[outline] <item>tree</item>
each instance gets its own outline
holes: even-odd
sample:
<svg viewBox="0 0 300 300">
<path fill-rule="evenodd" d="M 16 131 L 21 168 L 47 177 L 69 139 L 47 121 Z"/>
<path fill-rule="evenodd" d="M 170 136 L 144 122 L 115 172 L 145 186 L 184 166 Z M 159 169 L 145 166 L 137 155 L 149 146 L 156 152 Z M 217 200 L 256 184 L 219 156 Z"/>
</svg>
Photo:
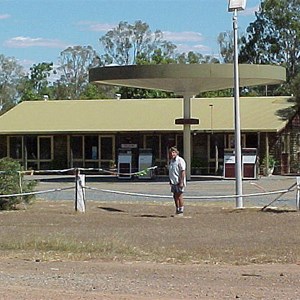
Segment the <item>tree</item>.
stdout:
<svg viewBox="0 0 300 300">
<path fill-rule="evenodd" d="M 48 79 L 51 76 L 53 68 L 53 63 L 41 62 L 43 63 L 34 64 L 30 69 L 30 73 L 24 80 L 24 86 L 23 91 L 22 100 L 39 100 L 44 99 L 45 96 L 49 97 L 51 90 Z"/>
<path fill-rule="evenodd" d="M 295 77 L 292 82 L 291 85 L 291 89 L 293 97 L 298 107 L 300 107 L 300 71 Z"/>
<path fill-rule="evenodd" d="M 64 95 L 66 95 L 66 99 L 79 99 L 81 94 L 85 89 L 89 82 L 88 79 L 88 72 L 89 68 L 99 66 L 99 58 L 95 50 L 90 46 L 76 46 L 70 47 L 61 52 L 60 59 L 60 66 L 58 67 L 58 71 L 61 72 L 61 78 L 56 82 L 56 86 L 64 87 Z"/>
<path fill-rule="evenodd" d="M 101 65 L 115 64 L 120 65 L 130 65 L 145 62 L 151 62 L 155 57 L 155 55 L 160 48 L 162 56 L 169 57 L 174 53 L 175 45 L 163 39 L 163 35 L 161 31 L 157 30 L 154 32 L 150 31 L 149 25 L 141 21 L 134 21 L 136 22 L 132 25 L 127 22 L 120 22 L 117 27 L 109 31 L 99 39 L 104 48 L 105 54 L 101 56 Z"/>
<path fill-rule="evenodd" d="M 118 65 L 130 65 L 135 64 L 139 65 L 176 63 L 176 45 L 163 39 L 163 35 L 161 31 L 157 30 L 154 32 L 150 31 L 149 25 L 141 21 L 137 21 L 132 25 L 127 22 L 120 22 L 117 27 L 107 32 L 104 36 L 99 39 L 103 46 L 105 52 L 101 57 L 101 65 L 117 64 Z M 121 94 L 123 98 L 148 98 L 167 97 L 172 94 L 159 91 L 148 90 L 124 87 L 120 87 L 116 93 Z"/>
<path fill-rule="evenodd" d="M 217 40 L 219 45 L 220 55 L 225 63 L 233 63 L 234 57 L 234 40 L 233 33 L 232 31 L 229 31 L 225 32 L 221 32 L 218 36 Z"/>
<path fill-rule="evenodd" d="M 249 63 L 272 64 L 280 65 L 286 67 L 287 73 L 287 90 L 281 92 L 285 93 L 289 93 L 289 87 L 291 82 L 295 77 L 299 71 L 300 45 L 300 9 L 300 0 L 262 0 L 261 3 L 260 11 L 256 13 L 256 20 L 248 26 L 246 36 L 242 38 L 243 46 L 240 52 L 240 61 Z"/>
<path fill-rule="evenodd" d="M 90 83 L 86 85 L 80 96 L 80 99 L 102 99 L 106 98 L 107 93 L 113 88 L 109 87 L 105 87 L 99 84 L 94 84 Z"/>
<path fill-rule="evenodd" d="M 208 55 L 203 55 L 200 53 L 196 53 L 192 51 L 187 52 L 189 53 L 182 53 L 177 56 L 177 61 L 178 63 L 187 64 L 195 64 L 214 63 L 219 63 L 219 60 L 216 58 L 212 56 Z"/>
<path fill-rule="evenodd" d="M 164 64 L 177 63 L 175 52 L 176 46 L 170 42 L 166 41 L 162 43 L 162 48 L 158 48 L 154 50 L 152 54 L 150 55 L 146 53 L 142 53 L 137 57 L 136 62 L 137 65 L 143 65 L 160 64 Z"/>
<path fill-rule="evenodd" d="M 6 57 L 0 53 L 0 111 L 5 111 L 13 106 L 20 100 L 21 90 L 20 88 L 22 84 L 25 74 L 23 67 L 17 63 L 16 59 L 12 57 Z"/>
</svg>

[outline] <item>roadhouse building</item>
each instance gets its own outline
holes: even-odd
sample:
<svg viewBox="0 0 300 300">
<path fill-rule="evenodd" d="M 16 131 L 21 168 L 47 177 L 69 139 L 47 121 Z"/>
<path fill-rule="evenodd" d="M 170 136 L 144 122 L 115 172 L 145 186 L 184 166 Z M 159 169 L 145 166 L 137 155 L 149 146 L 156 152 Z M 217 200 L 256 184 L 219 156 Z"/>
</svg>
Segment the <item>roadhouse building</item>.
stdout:
<svg viewBox="0 0 300 300">
<path fill-rule="evenodd" d="M 177 99 L 107 100 L 80 100 L 34 101 L 22 102 L 0 117 L 0 158 L 9 157 L 20 161 L 26 170 L 54 170 L 77 167 L 84 168 L 100 168 L 107 170 L 116 168 L 122 153 L 130 154 L 129 162 L 131 172 L 139 171 L 139 158 L 142 152 L 151 155 L 153 166 L 157 166 L 156 175 L 166 175 L 167 153 L 170 146 L 177 145 L 183 156 L 183 125 L 175 125 L 175 120 L 182 116 L 183 99 Z M 266 157 L 273 156 L 276 160 L 275 172 L 281 174 L 298 173 L 300 161 L 300 113 L 296 111 L 290 118 L 285 118 L 286 112 L 291 110 L 294 104 L 289 97 L 242 97 L 240 101 L 242 145 L 246 166 L 248 154 L 253 158 L 249 160 L 250 169 L 244 168 L 244 177 L 254 177 L 263 172 L 263 162 Z M 191 117 L 199 119 L 199 124 L 191 125 L 191 174 L 215 174 L 233 177 L 232 166 L 226 164 L 226 158 L 234 152 L 233 98 L 192 98 L 191 103 Z"/>
</svg>

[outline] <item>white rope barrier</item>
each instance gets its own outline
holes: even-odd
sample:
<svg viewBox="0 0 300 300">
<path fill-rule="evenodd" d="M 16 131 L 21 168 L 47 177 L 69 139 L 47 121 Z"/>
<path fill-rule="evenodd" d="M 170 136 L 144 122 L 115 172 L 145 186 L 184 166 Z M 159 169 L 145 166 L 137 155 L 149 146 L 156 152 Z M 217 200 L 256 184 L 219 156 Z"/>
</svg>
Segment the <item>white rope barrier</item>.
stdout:
<svg viewBox="0 0 300 300">
<path fill-rule="evenodd" d="M 279 194 L 279 196 L 278 196 L 272 201 L 266 205 L 261 209 L 262 211 L 272 204 L 276 201 L 283 195 L 287 192 L 281 192 L 283 193 Z M 296 186 L 297 186 L 297 190 L 299 186 L 298 185 L 298 180 L 296 183 L 291 186 L 288 190 L 288 191 L 292 191 L 294 190 L 293 187 Z M 297 199 L 296 201 L 296 207 L 297 205 Z"/>
<path fill-rule="evenodd" d="M 36 174 L 41 174 L 58 173 L 63 173 L 72 172 L 70 171 L 74 172 L 75 169 L 73 168 L 68 168 L 70 169 L 54 170 L 35 170 L 19 171 L 23 174 L 33 175 Z"/>
<path fill-rule="evenodd" d="M 26 175 L 43 174 L 47 174 L 64 173 L 71 172 L 75 174 L 78 171 L 95 171 L 102 172 L 117 176 L 121 175 L 124 176 L 142 176 L 147 174 L 150 170 L 154 170 L 157 169 L 157 166 L 152 166 L 154 167 L 149 167 L 145 169 L 136 172 L 128 173 L 122 173 L 105 169 L 99 168 L 71 168 L 59 170 L 35 170 L 19 171 L 17 172 Z M 3 174 L 10 173 L 10 171 L 0 171 L 0 174 Z"/>
<path fill-rule="evenodd" d="M 41 194 L 55 192 L 57 192 L 70 189 L 74 189 L 74 187 L 70 187 L 66 188 L 62 188 L 52 189 L 40 191 L 33 192 L 19 193 L 4 195 L 0 195 L 0 199 L 1 198 L 15 197 L 22 196 L 34 195 Z"/>
<path fill-rule="evenodd" d="M 107 193 L 111 193 L 123 195 L 133 196 L 137 196 L 149 198 L 173 198 L 173 196 L 171 195 L 167 195 L 147 194 L 141 193 L 127 192 L 112 190 L 105 189 L 101 189 L 85 186 L 85 190 L 86 189 L 94 190 Z M 197 200 L 212 199 L 213 199 L 236 198 L 238 196 L 234 194 L 230 195 L 226 195 L 198 196 L 191 196 L 185 195 L 185 199 Z M 240 195 L 243 197 L 251 197 L 268 195 L 279 194 L 285 193 L 294 191 L 291 189 L 283 189 L 285 190 L 281 190 L 266 192 L 256 193 L 246 194 Z"/>
<path fill-rule="evenodd" d="M 185 199 L 196 200 L 206 200 L 229 199 L 239 197 L 254 197 L 271 195 L 275 195 L 279 194 L 273 201 L 263 207 L 264 209 L 276 201 L 285 194 L 290 192 L 297 191 L 296 199 L 296 203 L 297 209 L 300 209 L 300 178 L 297 176 L 297 182 L 290 187 L 286 189 L 271 191 L 267 191 L 261 187 L 256 184 L 263 192 L 255 193 L 251 193 L 239 195 L 234 194 L 226 195 L 214 195 L 192 196 L 185 194 Z M 149 198 L 164 198 L 173 199 L 173 195 L 165 195 L 151 194 L 131 192 L 127 192 L 114 190 L 95 188 L 80 184 L 79 182 L 79 186 L 82 190 L 87 189 L 107 193 L 129 196 L 133 196 Z M 19 174 L 28 174 L 55 173 L 63 173 L 67 172 L 74 171 L 75 179 L 75 183 L 77 182 L 80 171 L 96 170 L 106 171 L 102 169 L 88 168 L 72 168 L 70 169 L 57 170 L 23 171 L 18 171 Z M 64 191 L 65 190 L 74 189 L 74 187 L 67 187 L 65 188 L 58 188 L 40 191 L 32 192 L 28 192 L 24 193 L 21 188 L 20 191 L 22 192 L 12 194 L 4 195 L 0 195 L 0 198 L 17 197 L 42 194 L 56 192 Z M 157 169 L 157 165 L 138 172 L 130 173 L 123 174 L 128 175 L 137 175 L 141 176 L 146 175 L 149 170 Z M 11 172 L 0 171 L 0 174 L 10 173 Z"/>
<path fill-rule="evenodd" d="M 130 192 L 118 191 L 114 190 L 104 189 L 95 188 L 87 186 L 83 186 L 84 189 L 92 190 L 106 193 L 110 193 L 128 196 L 135 196 L 149 198 L 173 198 L 173 195 L 166 195 L 150 194 Z M 47 193 L 58 192 L 66 190 L 74 189 L 74 187 L 69 187 L 65 188 L 59 188 L 40 191 L 23 193 L 19 193 L 4 195 L 0 195 L 0 198 L 12 197 L 32 195 L 35 195 Z M 209 195 L 199 196 L 190 196 L 186 195 L 184 199 L 199 200 L 204 200 L 221 199 L 236 198 L 238 195 L 232 194 L 230 195 L 215 195 L 207 196 Z M 283 190 L 279 190 L 259 193 L 243 194 L 242 197 L 251 197 L 268 195 L 281 194 L 291 192 L 296 189 L 285 189 Z"/>
<path fill-rule="evenodd" d="M 88 189 L 103 192 L 107 193 L 111 193 L 124 195 L 135 196 L 149 197 L 154 198 L 172 198 L 172 196 L 168 195 L 161 195 L 149 194 L 137 193 L 129 192 L 117 191 L 104 189 L 100 189 L 86 186 L 83 188 Z"/>
<path fill-rule="evenodd" d="M 16 172 L 20 174 L 28 175 L 41 174 L 58 173 L 64 173 L 76 170 L 73 168 L 69 168 L 71 169 L 54 170 L 35 170 L 17 171 L 0 171 L 0 174 L 7 174 L 16 173 Z"/>
</svg>

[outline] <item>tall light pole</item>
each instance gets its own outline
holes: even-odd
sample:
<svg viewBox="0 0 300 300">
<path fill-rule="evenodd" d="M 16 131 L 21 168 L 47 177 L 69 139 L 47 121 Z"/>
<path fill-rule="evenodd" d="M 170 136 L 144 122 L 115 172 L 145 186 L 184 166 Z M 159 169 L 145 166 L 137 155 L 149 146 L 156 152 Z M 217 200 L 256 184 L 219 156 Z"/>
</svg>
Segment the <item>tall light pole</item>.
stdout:
<svg viewBox="0 0 300 300">
<path fill-rule="evenodd" d="M 238 56 L 238 31 L 237 12 L 245 9 L 246 5 L 246 0 L 229 0 L 228 9 L 229 12 L 233 12 L 233 22 L 234 44 L 234 106 L 235 140 L 235 169 L 236 191 L 236 208 L 243 208 L 243 200 L 242 193 L 243 195 L 242 186 L 242 162 L 241 139 L 240 118 L 239 95 L 239 79 Z"/>
</svg>

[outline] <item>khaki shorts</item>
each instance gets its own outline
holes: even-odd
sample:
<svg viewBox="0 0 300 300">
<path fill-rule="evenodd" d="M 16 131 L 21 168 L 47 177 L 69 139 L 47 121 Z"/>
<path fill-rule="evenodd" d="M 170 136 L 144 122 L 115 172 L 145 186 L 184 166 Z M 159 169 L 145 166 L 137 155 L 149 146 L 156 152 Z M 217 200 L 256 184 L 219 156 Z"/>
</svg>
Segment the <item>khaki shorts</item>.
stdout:
<svg viewBox="0 0 300 300">
<path fill-rule="evenodd" d="M 179 185 L 171 185 L 171 192 L 174 193 L 183 193 L 184 191 L 184 187 L 179 187 Z"/>
</svg>

